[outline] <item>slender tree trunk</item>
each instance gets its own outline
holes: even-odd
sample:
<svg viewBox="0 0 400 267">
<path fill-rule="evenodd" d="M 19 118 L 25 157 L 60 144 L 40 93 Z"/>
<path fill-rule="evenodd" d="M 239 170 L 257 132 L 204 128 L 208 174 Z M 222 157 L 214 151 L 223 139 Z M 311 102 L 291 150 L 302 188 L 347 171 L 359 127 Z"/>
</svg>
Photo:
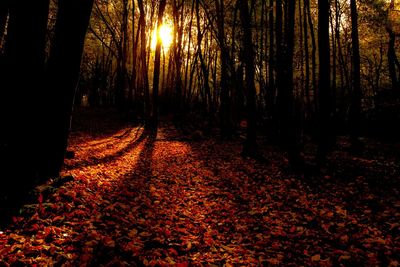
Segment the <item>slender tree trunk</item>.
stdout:
<svg viewBox="0 0 400 267">
<path fill-rule="evenodd" d="M 4 0 L 0 2 L 0 47 L 1 49 L 2 40 L 5 32 L 8 15 L 8 1 L 10 0 Z"/>
<path fill-rule="evenodd" d="M 166 0 L 161 0 L 159 4 L 159 7 L 157 23 L 157 39 L 156 46 L 154 63 L 153 88 L 153 104 L 151 124 L 151 129 L 155 132 L 155 136 L 157 134 L 158 120 L 158 98 L 159 84 L 160 68 L 161 44 L 161 39 L 159 35 L 159 31 L 163 21 L 163 16 L 166 4 Z"/>
<path fill-rule="evenodd" d="M 217 15 L 217 25 L 218 31 L 217 36 L 220 49 L 220 61 L 221 65 L 220 76 L 220 88 L 221 92 L 220 99 L 220 114 L 221 134 L 222 138 L 231 138 L 232 133 L 232 129 L 230 113 L 230 93 L 229 74 L 228 70 L 229 66 L 228 61 L 228 51 L 225 42 L 225 23 L 224 21 L 225 17 L 225 13 L 224 9 L 225 7 L 224 0 L 215 1 L 216 5 Z"/>
<path fill-rule="evenodd" d="M 331 48 L 332 46 L 331 53 L 332 51 L 331 56 L 332 62 L 331 67 L 332 65 L 331 78 L 331 102 L 332 107 L 331 111 L 334 124 L 336 121 L 336 111 L 335 113 L 336 107 L 336 93 L 337 89 L 336 76 L 336 67 L 337 63 L 336 56 L 337 51 L 336 46 L 336 38 L 334 32 L 335 32 L 332 12 L 330 12 L 330 29 L 332 34 L 331 35 Z"/>
<path fill-rule="evenodd" d="M 296 138 L 297 136 L 297 130 L 295 124 L 293 86 L 293 65 L 294 43 L 295 11 L 295 7 L 296 1 L 289 0 L 285 0 L 285 12 L 287 21 L 285 25 L 284 47 L 281 41 L 281 36 L 278 32 L 281 31 L 282 19 L 281 12 L 282 2 L 278 0 L 277 5 L 276 21 L 277 27 L 277 54 L 278 76 L 277 82 L 278 86 L 278 105 L 280 129 L 280 141 L 281 145 L 288 155 L 289 163 L 293 168 L 298 169 L 303 168 L 303 160 L 301 157 Z"/>
<path fill-rule="evenodd" d="M 391 29 L 388 29 L 389 38 L 387 55 L 388 61 L 389 75 L 392 82 L 392 90 L 396 90 L 400 88 L 400 83 L 396 70 L 396 60 L 397 58 L 395 50 L 395 43 L 396 37 L 394 33 Z"/>
<path fill-rule="evenodd" d="M 146 127 L 150 125 L 151 107 L 149 87 L 148 69 L 146 52 L 147 46 L 146 20 L 145 19 L 146 15 L 144 9 L 143 0 L 138 0 L 138 4 L 140 15 L 139 19 L 140 31 L 140 40 L 141 38 L 140 46 L 140 50 L 141 72 L 141 76 L 142 82 L 141 87 L 144 97 L 144 113 L 145 123 Z"/>
<path fill-rule="evenodd" d="M 188 88 L 188 74 L 190 66 L 190 59 L 191 55 L 194 56 L 191 54 L 192 34 L 192 29 L 194 14 L 194 10 L 195 2 L 199 2 L 197 1 L 192 1 L 191 8 L 190 17 L 188 38 L 188 42 L 187 46 L 185 67 L 184 86 L 183 90 L 184 92 L 184 102 L 189 101 L 188 98 L 189 92 L 187 91 L 191 91 L 191 88 Z"/>
<path fill-rule="evenodd" d="M 304 1 L 303 6 L 303 23 L 304 41 L 304 45 L 305 65 L 305 85 L 306 105 L 306 118 L 308 121 L 311 112 L 311 108 L 310 89 L 310 74 L 309 57 L 310 57 L 309 53 L 308 32 L 307 11 L 306 1 Z"/>
<path fill-rule="evenodd" d="M 132 0 L 132 24 L 131 22 L 132 28 L 132 58 L 131 75 L 131 79 L 129 87 L 128 102 L 129 108 L 133 108 L 134 98 L 134 93 L 136 90 L 136 74 L 137 54 L 137 39 L 135 36 L 135 0 Z"/>
<path fill-rule="evenodd" d="M 47 68 L 47 78 L 48 80 L 46 93 L 52 97 L 46 114 L 52 114 L 55 118 L 48 127 L 48 141 L 49 147 L 48 160 L 50 172 L 49 176 L 57 176 L 62 167 L 64 156 L 67 146 L 73 102 L 79 78 L 81 58 L 83 51 L 85 37 L 88 26 L 93 4 L 93 0 L 59 0 L 58 5 L 57 22 L 56 22 L 54 39 L 52 45 Z"/>
<path fill-rule="evenodd" d="M 309 25 L 312 49 L 311 53 L 312 55 L 311 59 L 312 71 L 312 75 L 313 95 L 314 105 L 316 109 L 318 105 L 317 97 L 318 97 L 317 87 L 316 68 L 316 52 L 317 48 L 315 35 L 314 30 L 314 28 L 311 13 L 309 0 L 304 0 L 304 4 L 307 11 L 308 23 Z"/>
<path fill-rule="evenodd" d="M 173 0 L 173 10 L 175 39 L 174 53 L 175 73 L 174 91 L 175 97 L 175 115 L 179 121 L 179 115 L 182 110 L 182 78 L 181 74 L 182 62 L 182 53 L 183 21 L 183 17 L 184 19 L 182 7 L 185 6 L 181 2 L 178 6 L 177 0 Z M 179 12 L 179 7 L 181 9 Z"/>
<path fill-rule="evenodd" d="M 319 82 L 318 86 L 319 114 L 319 125 L 318 144 L 317 159 L 320 164 L 325 161 L 331 146 L 332 126 L 331 112 L 330 67 L 330 53 L 329 30 L 329 0 L 318 0 L 318 40 L 319 62 Z"/>
<path fill-rule="evenodd" d="M 396 61 L 398 65 L 398 61 L 399 62 L 396 55 L 395 45 L 396 41 L 396 35 L 393 30 L 392 27 L 392 23 L 391 25 L 390 21 L 386 27 L 386 29 L 389 35 L 388 49 L 387 54 L 388 61 L 389 75 L 392 82 L 392 89 L 395 90 L 400 90 L 400 77 L 398 77 L 396 70 Z M 393 12 L 395 5 L 395 0 L 391 0 L 390 3 L 388 10 L 388 15 L 392 12 Z M 400 66 L 398 66 L 399 70 L 400 72 Z"/>
<path fill-rule="evenodd" d="M 275 62 L 274 39 L 274 0 L 270 0 L 269 5 L 269 50 L 268 83 L 268 88 L 269 88 L 267 96 L 267 113 L 270 119 L 273 117 L 273 113 L 276 93 L 275 78 L 274 71 L 276 68 Z"/>
<path fill-rule="evenodd" d="M 351 98 L 350 112 L 349 116 L 350 130 L 350 138 L 353 149 L 359 150 L 360 146 L 359 136 L 360 134 L 361 107 L 361 101 L 362 95 L 360 81 L 360 56 L 359 47 L 358 24 L 358 16 L 356 0 L 350 0 L 351 14 L 351 20 L 352 30 L 351 34 L 352 38 L 352 74 L 353 80 Z"/>
<path fill-rule="evenodd" d="M 202 50 L 202 46 L 201 46 L 203 38 L 203 34 L 201 30 L 200 24 L 201 18 L 200 20 L 199 5 L 199 0 L 196 0 L 196 14 L 197 36 L 197 52 L 200 62 L 200 66 L 202 71 L 203 77 L 203 83 L 204 89 L 206 96 L 206 106 L 208 106 L 209 115 L 214 116 L 214 112 L 212 100 L 211 90 L 209 84 L 209 70 L 206 65 L 204 59 Z"/>
<path fill-rule="evenodd" d="M 243 45 L 245 57 L 244 56 L 245 70 L 245 78 L 247 101 L 247 135 L 242 154 L 246 155 L 255 156 L 257 152 L 256 135 L 256 112 L 255 97 L 256 93 L 255 82 L 255 74 L 254 59 L 255 53 L 254 53 L 252 37 L 251 20 L 248 7 L 248 0 L 239 0 L 240 4 L 240 16 L 242 25 L 243 33 Z"/>
</svg>

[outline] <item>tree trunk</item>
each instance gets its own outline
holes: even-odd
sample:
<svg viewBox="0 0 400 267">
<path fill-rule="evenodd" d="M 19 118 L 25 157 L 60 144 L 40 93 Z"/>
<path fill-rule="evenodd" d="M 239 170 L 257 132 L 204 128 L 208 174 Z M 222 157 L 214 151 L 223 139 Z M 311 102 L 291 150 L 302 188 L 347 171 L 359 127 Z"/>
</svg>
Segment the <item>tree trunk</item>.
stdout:
<svg viewBox="0 0 400 267">
<path fill-rule="evenodd" d="M 1 49 L 2 40 L 5 32 L 8 15 L 8 1 L 10 0 L 4 0 L 0 2 L 0 47 Z"/>
<path fill-rule="evenodd" d="M 154 65 L 153 88 L 153 100 L 151 122 L 151 128 L 155 133 L 156 136 L 158 124 L 158 98 L 159 84 L 160 68 L 161 46 L 162 43 L 159 34 L 159 30 L 162 24 L 163 20 L 163 16 L 166 4 L 166 0 L 161 0 L 159 4 L 159 7 L 157 23 L 157 40 L 155 54 Z"/>
<path fill-rule="evenodd" d="M 53 176 L 58 175 L 63 163 L 64 156 L 67 146 L 73 103 L 80 72 L 80 66 L 83 50 L 85 37 L 88 26 L 92 8 L 93 0 L 59 0 L 58 5 L 58 10 L 54 38 L 51 49 L 47 69 L 47 88 L 46 92 L 51 99 L 47 113 L 54 116 L 50 125 L 47 126 L 48 130 L 48 162 L 50 171 L 48 175 Z"/>
<path fill-rule="evenodd" d="M 274 0 L 270 0 L 269 5 L 269 53 L 268 80 L 268 91 L 266 105 L 267 103 L 267 114 L 271 120 L 272 116 L 273 118 L 273 113 L 276 93 L 275 78 L 274 71 L 276 68 L 275 62 L 274 39 L 274 8 L 273 10 L 274 4 Z"/>
<path fill-rule="evenodd" d="M 139 19 L 140 35 L 141 42 L 140 43 L 140 49 L 141 77 L 142 81 L 141 86 L 141 90 L 144 96 L 144 113 L 145 125 L 149 126 L 150 123 L 151 107 L 149 87 L 148 69 L 146 53 L 147 44 L 146 21 L 145 19 L 146 17 L 143 4 L 143 0 L 138 0 L 138 4 L 140 15 Z"/>
<path fill-rule="evenodd" d="M 245 70 L 245 82 L 246 86 L 247 106 L 247 135 L 242 154 L 251 156 L 255 156 L 257 152 L 256 135 L 256 112 L 255 99 L 256 95 L 255 82 L 255 76 L 254 57 L 255 55 L 253 47 L 252 35 L 251 22 L 251 18 L 249 13 L 248 4 L 247 0 L 239 0 L 240 4 L 240 16 L 242 25 L 243 35 L 243 45 L 245 57 L 244 56 Z"/>
<path fill-rule="evenodd" d="M 350 0 L 351 14 L 351 20 L 352 30 L 351 34 L 352 38 L 352 68 L 353 66 L 352 74 L 353 80 L 351 98 L 350 112 L 349 116 L 350 130 L 350 138 L 352 146 L 355 151 L 359 150 L 360 146 L 359 136 L 360 134 L 361 107 L 361 101 L 362 95 L 360 83 L 360 56 L 359 47 L 358 24 L 358 14 L 357 9 L 356 0 Z"/>
<path fill-rule="evenodd" d="M 392 89 L 395 90 L 400 90 L 400 77 L 398 77 L 396 70 L 396 61 L 398 64 L 398 59 L 397 59 L 395 47 L 396 39 L 396 35 L 393 30 L 392 27 L 392 23 L 391 25 L 390 21 L 386 27 L 386 29 L 389 35 L 388 49 L 387 54 L 388 61 L 389 75 L 392 82 Z M 395 0 L 391 0 L 390 3 L 388 10 L 388 17 L 390 14 L 390 12 L 393 12 L 395 5 Z M 400 65 L 399 67 L 399 72 L 400 70 Z"/>
<path fill-rule="evenodd" d="M 295 125 L 293 87 L 293 65 L 294 43 L 295 10 L 295 1 L 289 0 L 285 0 L 285 12 L 287 21 L 285 24 L 284 46 L 280 40 L 282 36 L 280 32 L 282 23 L 282 2 L 279 0 L 277 2 L 276 22 L 277 30 L 277 53 L 278 77 L 277 81 L 278 89 L 278 105 L 280 129 L 280 143 L 283 149 L 287 152 L 290 165 L 295 169 L 301 169 L 304 163 L 301 157 L 296 138 L 297 132 Z"/>
<path fill-rule="evenodd" d="M 202 70 L 203 78 L 203 83 L 204 89 L 206 96 L 206 106 L 208 106 L 209 115 L 214 116 L 214 112 L 212 100 L 211 91 L 209 84 L 209 70 L 206 65 L 204 60 L 201 43 L 203 38 L 203 34 L 201 30 L 200 24 L 199 1 L 200 0 L 196 0 L 196 13 L 197 35 L 197 53 L 199 57 L 201 70 Z"/>
<path fill-rule="evenodd" d="M 129 89 L 128 100 L 128 104 L 129 108 L 133 109 L 134 101 L 134 96 L 136 92 L 136 81 L 137 73 L 136 75 L 137 67 L 136 69 L 137 59 L 137 36 L 135 36 L 135 10 L 136 12 L 135 4 L 135 0 L 132 0 L 132 37 L 132 58 L 131 75 L 131 79 Z"/>
<path fill-rule="evenodd" d="M 319 82 L 318 86 L 319 114 L 319 123 L 318 144 L 317 159 L 320 164 L 325 161 L 331 145 L 332 128 L 331 111 L 330 76 L 330 53 L 329 30 L 329 0 L 318 0 L 318 40 L 319 62 Z"/>
<path fill-rule="evenodd" d="M 306 1 L 304 1 L 303 10 L 303 23 L 304 41 L 304 45 L 305 65 L 305 85 L 306 105 L 306 118 L 308 121 L 311 112 L 311 108 L 310 89 L 310 78 L 309 53 L 308 32 L 307 11 Z"/>
<path fill-rule="evenodd" d="M 311 53 L 312 55 L 311 61 L 312 69 L 312 76 L 313 94 L 313 99 L 315 108 L 317 108 L 318 104 L 317 98 L 318 96 L 317 91 L 316 70 L 316 52 L 317 48 L 315 35 L 314 30 L 314 26 L 312 19 L 310 5 L 309 0 L 304 0 L 304 4 L 307 12 L 308 22 L 309 25 L 312 49 Z"/>
<path fill-rule="evenodd" d="M 217 35 L 220 52 L 220 61 L 221 65 L 220 80 L 220 88 L 221 92 L 220 99 L 220 114 L 221 134 L 222 138 L 231 138 L 232 133 L 232 129 L 230 113 L 230 88 L 228 70 L 229 66 L 228 61 L 228 51 L 225 42 L 225 24 L 224 20 L 225 16 L 224 6 L 224 0 L 216 0 L 217 20 L 217 25 L 218 31 Z"/>
<path fill-rule="evenodd" d="M 2 83 L 1 92 L 0 119 L 2 124 L 0 134 L 0 167 L 1 171 L 0 186 L 0 202 L 4 201 L 3 197 L 7 196 L 9 203 L 0 207 L 8 210 L 0 210 L 1 215 L 11 212 L 13 206 L 17 206 L 30 188 L 42 178 L 45 162 L 43 150 L 43 133 L 45 132 L 43 120 L 39 109 L 45 103 L 44 99 L 46 96 L 41 89 L 44 75 L 45 41 L 49 3 L 48 0 L 26 1 L 12 1 L 8 2 L 9 19 L 7 29 L 7 36 L 3 55 L 1 59 L 0 74 Z"/>
</svg>

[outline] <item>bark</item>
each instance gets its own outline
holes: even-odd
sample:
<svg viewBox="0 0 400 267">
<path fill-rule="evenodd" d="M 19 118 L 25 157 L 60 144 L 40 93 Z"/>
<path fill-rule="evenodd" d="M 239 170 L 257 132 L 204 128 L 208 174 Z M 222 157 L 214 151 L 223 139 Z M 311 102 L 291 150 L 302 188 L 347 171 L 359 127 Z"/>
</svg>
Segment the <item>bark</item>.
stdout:
<svg viewBox="0 0 400 267">
<path fill-rule="evenodd" d="M 269 54 L 268 65 L 269 63 L 268 70 L 268 87 L 267 102 L 266 100 L 267 106 L 267 111 L 269 118 L 272 118 L 273 114 L 276 92 L 275 80 L 274 71 L 276 68 L 275 61 L 274 38 L 274 8 L 273 10 L 274 4 L 274 0 L 270 0 L 269 5 L 269 41 Z"/>
<path fill-rule="evenodd" d="M 47 80 L 46 93 L 52 97 L 46 114 L 52 114 L 52 123 L 48 127 L 47 137 L 49 144 L 48 152 L 49 176 L 57 176 L 62 167 L 64 156 L 67 146 L 73 102 L 76 89 L 79 78 L 81 58 L 83 51 L 85 36 L 87 31 L 93 3 L 93 0 L 60 0 L 58 3 L 58 9 L 54 39 L 52 43 L 47 69 Z"/>
<path fill-rule="evenodd" d="M 131 79 L 129 89 L 128 100 L 128 104 L 130 108 L 133 108 L 134 98 L 134 94 L 136 91 L 136 74 L 137 68 L 136 70 L 137 58 L 137 44 L 138 46 L 137 40 L 137 36 L 135 36 L 135 10 L 136 12 L 135 5 L 135 0 L 132 0 L 132 29 L 132 60 L 131 75 Z"/>
<path fill-rule="evenodd" d="M 2 0 L 0 4 L 0 48 L 1 46 L 3 37 L 5 32 L 8 15 L 8 0 Z"/>
<path fill-rule="evenodd" d="M 199 0 L 196 0 L 196 14 L 197 36 L 197 54 L 199 58 L 200 62 L 200 65 L 203 76 L 203 83 L 204 89 L 206 96 L 206 105 L 208 108 L 209 113 L 212 117 L 214 112 L 212 100 L 211 91 L 209 84 L 209 70 L 206 65 L 203 55 L 202 48 L 201 43 L 202 45 L 203 35 L 204 34 L 201 30 L 200 21 L 199 4 Z"/>
<path fill-rule="evenodd" d="M 255 156 L 257 152 L 256 135 L 256 112 L 255 99 L 256 95 L 255 82 L 255 74 L 254 59 L 255 55 L 253 47 L 252 35 L 251 22 L 251 18 L 249 12 L 248 4 L 247 0 L 239 0 L 240 4 L 240 16 L 242 25 L 243 33 L 243 46 L 245 57 L 244 56 L 245 70 L 245 82 L 246 86 L 247 106 L 247 134 L 246 139 L 243 150 L 243 154 L 253 156 Z"/>
<path fill-rule="evenodd" d="M 142 78 L 141 85 L 141 89 L 143 93 L 144 97 L 144 112 L 145 124 L 148 125 L 150 124 L 151 106 L 150 100 L 148 71 L 146 53 L 147 44 L 146 22 L 145 18 L 146 16 L 143 4 L 143 0 L 138 0 L 138 5 L 140 13 L 139 21 L 140 29 L 140 40 L 141 38 L 140 46 L 141 80 Z"/>
<path fill-rule="evenodd" d="M 305 84 L 306 106 L 306 116 L 308 120 L 308 118 L 311 112 L 311 108 L 310 89 L 310 72 L 309 59 L 310 55 L 309 53 L 308 32 L 307 9 L 306 2 L 307 1 L 304 1 L 303 6 L 303 23 L 304 43 L 305 67 Z"/>
<path fill-rule="evenodd" d="M 316 108 L 318 103 L 317 98 L 318 97 L 317 90 L 316 69 L 316 49 L 317 51 L 316 39 L 314 31 L 314 22 L 313 24 L 311 13 L 309 0 L 304 0 L 304 4 L 307 12 L 308 21 L 310 32 L 311 41 L 312 49 L 311 54 L 312 54 L 311 58 L 312 74 L 312 82 L 314 95 L 313 96 L 314 104 Z"/>
<path fill-rule="evenodd" d="M 332 144 L 331 145 L 332 127 L 331 111 L 330 68 L 330 53 L 329 30 L 329 0 L 318 0 L 318 40 L 319 62 L 319 81 L 318 85 L 319 115 L 319 123 L 318 144 L 317 159 L 319 163 L 324 162 Z"/>
<path fill-rule="evenodd" d="M 362 95 L 360 81 L 360 56 L 359 47 L 358 24 L 358 14 L 357 9 L 356 0 L 350 0 L 351 14 L 351 18 L 352 30 L 351 34 L 352 38 L 352 73 L 353 81 L 352 86 L 351 101 L 349 118 L 350 128 L 350 138 L 352 146 L 354 149 L 358 150 L 360 145 L 359 137 L 360 133 L 361 107 L 361 101 Z"/>
<path fill-rule="evenodd" d="M 395 90 L 400 90 L 400 77 L 398 77 L 396 69 L 396 64 L 400 73 L 400 66 L 399 62 L 397 58 L 395 47 L 396 39 L 396 35 L 392 28 L 390 21 L 386 27 L 389 37 L 387 56 L 388 60 L 389 75 L 391 79 L 392 83 L 392 89 Z M 391 0 L 390 5 L 388 11 L 388 13 L 393 12 L 395 4 L 395 0 Z"/>
<path fill-rule="evenodd" d="M 30 188 L 42 178 L 45 165 L 45 160 L 43 151 L 44 139 L 42 135 L 45 130 L 42 126 L 44 122 L 39 109 L 45 101 L 46 96 L 40 89 L 43 83 L 45 51 L 45 41 L 49 3 L 48 0 L 39 0 L 37 1 L 10 1 L 8 7 L 9 17 L 7 29 L 7 37 L 5 41 L 4 54 L 1 58 L 0 73 L 0 79 L 2 83 L 1 90 L 0 119 L 2 124 L 0 134 L 0 167 L 1 171 L 0 186 L 0 203 L 6 196 L 9 203 L 0 206 L 5 209 L 0 211 L 4 215 L 12 211 L 12 206 L 17 206 Z"/>
<path fill-rule="evenodd" d="M 154 63 L 153 88 L 153 106 L 152 113 L 150 129 L 155 132 L 155 135 L 157 133 L 158 121 L 158 98 L 159 84 L 160 68 L 161 46 L 161 38 L 158 37 L 160 27 L 161 27 L 163 20 L 163 16 L 166 4 L 166 0 L 161 0 L 159 4 L 158 16 L 157 23 L 157 41 L 156 46 Z"/>
<path fill-rule="evenodd" d="M 218 28 L 217 37 L 220 50 L 220 62 L 221 66 L 220 81 L 220 89 L 221 93 L 220 98 L 220 114 L 221 134 L 222 138 L 231 138 L 232 134 L 232 129 L 230 113 L 230 93 L 229 74 L 228 70 L 229 66 L 228 57 L 228 50 L 225 43 L 225 24 L 224 20 L 225 16 L 224 6 L 225 8 L 224 0 L 216 0 L 217 20 L 217 30 Z"/>
<path fill-rule="evenodd" d="M 296 138 L 297 132 L 295 125 L 294 107 L 293 86 L 293 65 L 294 43 L 295 10 L 295 1 L 289 0 L 285 0 L 286 16 L 287 21 L 285 24 L 284 47 L 280 40 L 282 35 L 277 31 L 277 58 L 281 60 L 277 60 L 278 68 L 278 77 L 277 81 L 278 89 L 278 103 L 280 132 L 280 142 L 281 146 L 288 154 L 289 163 L 293 168 L 298 169 L 302 168 L 304 163 L 301 157 Z M 280 30 L 282 18 L 281 13 L 282 2 L 278 0 L 276 18 L 277 30 Z"/>
</svg>

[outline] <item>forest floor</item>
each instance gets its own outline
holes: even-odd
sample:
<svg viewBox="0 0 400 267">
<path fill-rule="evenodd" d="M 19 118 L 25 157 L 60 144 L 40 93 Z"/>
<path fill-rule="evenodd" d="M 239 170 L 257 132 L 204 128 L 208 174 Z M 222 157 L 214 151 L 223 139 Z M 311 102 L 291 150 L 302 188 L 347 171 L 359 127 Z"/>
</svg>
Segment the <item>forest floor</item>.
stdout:
<svg viewBox="0 0 400 267">
<path fill-rule="evenodd" d="M 266 266 L 274 265 L 295 266 L 400 266 L 400 242 L 399 145 L 368 142 L 364 153 L 356 157 L 347 152 L 346 138 L 340 138 L 338 148 L 330 157 L 328 166 L 321 171 L 306 176 L 291 172 L 281 152 L 272 146 L 260 145 L 267 160 L 262 163 L 240 157 L 242 143 L 240 139 L 224 142 L 211 137 L 200 140 L 183 137 L 171 124 L 163 122 L 156 137 L 145 134 L 141 126 L 130 126 L 96 135 L 82 131 L 72 132 L 69 148 L 75 152 L 75 158 L 66 160 L 63 174 L 66 178 L 53 180 L 37 188 L 37 201 L 24 206 L 20 215 L 13 217 L 14 224 L 0 230 L 0 266 L 50 265 L 81 266 Z"/>
</svg>

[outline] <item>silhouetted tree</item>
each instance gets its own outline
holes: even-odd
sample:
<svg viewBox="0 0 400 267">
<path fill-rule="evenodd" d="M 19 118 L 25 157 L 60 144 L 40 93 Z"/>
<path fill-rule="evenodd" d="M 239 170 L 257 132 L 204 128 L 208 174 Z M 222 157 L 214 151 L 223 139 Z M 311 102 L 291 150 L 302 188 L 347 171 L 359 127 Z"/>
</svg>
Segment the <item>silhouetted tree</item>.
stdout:
<svg viewBox="0 0 400 267">
<path fill-rule="evenodd" d="M 48 164 L 47 170 L 49 176 L 57 176 L 62 166 L 66 149 L 70 126 L 70 122 L 74 97 L 79 77 L 81 60 L 84 44 L 85 37 L 88 26 L 92 8 L 93 0 L 59 0 L 57 18 L 55 29 L 54 39 L 52 43 L 47 69 L 47 80 L 46 92 L 50 100 L 47 106 L 48 108 L 43 116 L 50 116 L 49 123 L 46 127 L 47 130 L 46 135 L 47 140 Z"/>
<path fill-rule="evenodd" d="M 350 132 L 351 144 L 355 150 L 359 150 L 360 142 L 358 138 L 360 134 L 361 107 L 361 101 L 362 95 L 360 81 L 360 56 L 359 47 L 358 24 L 358 14 L 357 9 L 356 0 L 350 0 L 351 13 L 351 17 L 352 29 L 351 33 L 352 39 L 352 83 L 351 102 L 349 114 Z"/>
</svg>

